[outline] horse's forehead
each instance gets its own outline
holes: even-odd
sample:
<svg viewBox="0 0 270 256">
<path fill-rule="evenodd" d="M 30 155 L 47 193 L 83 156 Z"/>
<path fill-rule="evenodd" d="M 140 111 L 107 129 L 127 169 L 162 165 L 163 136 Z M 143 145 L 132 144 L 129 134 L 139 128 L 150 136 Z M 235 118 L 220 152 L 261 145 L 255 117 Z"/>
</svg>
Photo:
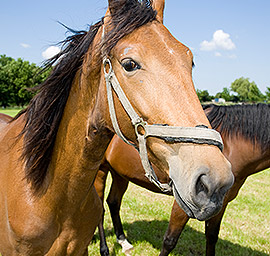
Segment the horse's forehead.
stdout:
<svg viewBox="0 0 270 256">
<path fill-rule="evenodd" d="M 165 54 L 165 52 L 173 55 L 184 54 L 192 58 L 192 54 L 190 49 L 174 38 L 164 25 L 157 22 L 152 22 L 151 24 L 147 24 L 136 30 L 132 33 L 123 39 L 119 46 L 118 50 L 119 50 L 121 55 L 125 55 L 132 51 L 136 51 L 142 49 L 144 53 L 152 54 L 150 53 L 156 54 L 157 52 Z"/>
</svg>

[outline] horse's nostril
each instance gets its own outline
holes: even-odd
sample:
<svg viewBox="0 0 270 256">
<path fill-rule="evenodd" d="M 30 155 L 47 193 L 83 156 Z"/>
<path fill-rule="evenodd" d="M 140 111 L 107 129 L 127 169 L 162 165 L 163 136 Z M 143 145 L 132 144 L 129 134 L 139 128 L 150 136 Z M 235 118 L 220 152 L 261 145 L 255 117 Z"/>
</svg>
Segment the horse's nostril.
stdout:
<svg viewBox="0 0 270 256">
<path fill-rule="evenodd" d="M 206 175 L 200 175 L 197 181 L 196 186 L 196 192 L 197 196 L 200 192 L 202 192 L 207 195 L 209 193 L 209 189 L 207 185 L 207 179 Z"/>
</svg>

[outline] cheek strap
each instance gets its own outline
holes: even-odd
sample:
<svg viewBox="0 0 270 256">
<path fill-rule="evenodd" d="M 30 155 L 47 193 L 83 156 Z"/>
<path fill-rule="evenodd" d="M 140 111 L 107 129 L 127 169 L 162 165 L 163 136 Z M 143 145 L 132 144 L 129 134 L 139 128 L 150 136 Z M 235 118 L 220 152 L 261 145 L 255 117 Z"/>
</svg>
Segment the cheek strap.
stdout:
<svg viewBox="0 0 270 256">
<path fill-rule="evenodd" d="M 216 131 L 203 126 L 197 127 L 184 127 L 170 126 L 159 124 L 150 125 L 137 114 L 123 91 L 117 78 L 113 70 L 110 59 L 106 57 L 103 61 L 105 80 L 106 80 L 107 96 L 111 121 L 116 134 L 126 143 L 136 148 L 139 152 L 142 164 L 145 171 L 145 176 L 163 192 L 166 193 L 172 193 L 172 181 L 167 184 L 160 183 L 153 169 L 148 157 L 146 142 L 146 137 L 154 137 L 162 139 L 169 143 L 184 143 L 205 144 L 217 146 L 222 152 L 223 148 L 223 143 L 220 134 Z M 129 141 L 122 133 L 118 123 L 115 110 L 112 90 L 114 90 L 121 104 L 131 120 L 131 122 L 134 127 L 139 147 L 134 143 Z"/>
</svg>

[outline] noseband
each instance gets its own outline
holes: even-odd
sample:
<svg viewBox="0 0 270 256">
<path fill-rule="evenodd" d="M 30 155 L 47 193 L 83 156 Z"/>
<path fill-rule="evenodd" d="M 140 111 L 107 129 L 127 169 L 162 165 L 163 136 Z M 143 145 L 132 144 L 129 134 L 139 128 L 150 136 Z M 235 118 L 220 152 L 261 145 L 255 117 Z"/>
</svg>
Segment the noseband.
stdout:
<svg viewBox="0 0 270 256">
<path fill-rule="evenodd" d="M 146 143 L 146 137 L 154 137 L 162 139 L 167 142 L 174 143 L 179 142 L 214 145 L 223 150 L 223 144 L 222 139 L 219 133 L 213 129 L 209 129 L 205 126 L 193 127 L 185 127 L 169 126 L 161 124 L 156 124 L 150 125 L 137 114 L 122 89 L 112 67 L 110 59 L 106 57 L 103 62 L 107 91 L 107 96 L 111 121 L 114 129 L 116 133 L 123 141 L 137 149 L 140 155 L 141 161 L 145 171 L 145 176 L 163 192 L 168 193 L 172 193 L 172 187 L 171 183 L 160 183 L 156 175 L 148 158 Z M 117 120 L 113 97 L 112 89 L 113 89 L 126 112 L 130 118 L 137 137 L 139 147 L 138 147 L 126 138 L 121 131 Z M 107 65 L 109 69 L 107 71 Z"/>
</svg>

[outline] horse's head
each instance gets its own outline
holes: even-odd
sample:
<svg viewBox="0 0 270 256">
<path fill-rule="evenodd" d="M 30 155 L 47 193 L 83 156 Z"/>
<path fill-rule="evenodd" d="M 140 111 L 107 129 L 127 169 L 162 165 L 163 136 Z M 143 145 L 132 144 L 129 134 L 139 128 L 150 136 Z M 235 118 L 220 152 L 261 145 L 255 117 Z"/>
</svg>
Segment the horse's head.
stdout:
<svg viewBox="0 0 270 256">
<path fill-rule="evenodd" d="M 114 106 L 115 111 L 110 109 L 111 118 L 109 114 L 109 108 L 104 96 L 99 98 L 104 108 L 104 118 L 108 128 L 112 131 L 119 129 L 127 140 L 132 142 L 143 151 L 145 147 L 138 145 L 138 136 L 143 136 L 149 132 L 143 139 L 147 146 L 148 155 L 151 161 L 172 178 L 175 198 L 189 216 L 204 220 L 210 217 L 221 209 L 224 196 L 227 190 L 231 187 L 233 180 L 230 164 L 225 158 L 219 148 L 206 140 L 193 138 L 183 139 L 171 138 L 175 132 L 167 132 L 166 127 L 183 127 L 210 126 L 197 97 L 192 80 L 193 56 L 191 50 L 173 37 L 163 24 L 163 17 L 164 1 L 159 0 L 153 1 L 153 8 L 157 11 L 156 15 L 148 1 L 128 0 L 109 0 L 109 8 L 105 17 L 104 23 L 99 32 L 100 40 L 104 42 L 104 68 L 102 72 L 105 77 L 100 80 L 101 87 L 105 96 L 106 85 L 113 88 L 108 89 L 107 94 L 114 90 L 110 104 Z M 120 29 L 124 30 L 133 25 L 133 29 L 115 43 L 113 39 Z M 190 131 L 198 131 L 198 138 L 210 129 L 199 128 Z M 121 88 L 126 96 L 124 99 L 114 86 Z M 144 120 L 149 125 L 151 132 L 144 126 Z M 113 114 L 116 113 L 116 121 L 111 121 Z M 106 48 L 106 42 L 114 46 Z M 159 130 L 151 134 L 153 128 Z M 124 103 L 126 99 L 131 105 Z M 158 133 L 166 133 L 162 136 Z"/>
</svg>

